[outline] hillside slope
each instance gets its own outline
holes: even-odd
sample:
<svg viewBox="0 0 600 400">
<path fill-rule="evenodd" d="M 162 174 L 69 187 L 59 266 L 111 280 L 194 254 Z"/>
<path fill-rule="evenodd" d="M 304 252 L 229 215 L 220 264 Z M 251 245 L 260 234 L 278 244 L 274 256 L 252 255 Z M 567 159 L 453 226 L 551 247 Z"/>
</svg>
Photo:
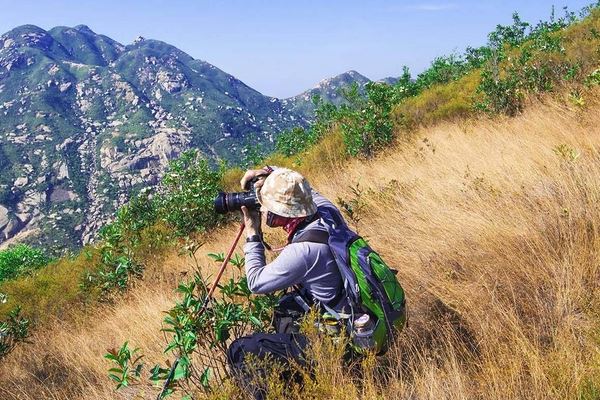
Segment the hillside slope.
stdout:
<svg viewBox="0 0 600 400">
<path fill-rule="evenodd" d="M 598 398 L 600 377 L 600 171 L 600 103 L 590 98 L 585 109 L 549 101 L 533 106 L 517 118 L 445 124 L 419 131 L 414 142 L 403 144 L 368 162 L 354 160 L 322 173 L 308 172 L 312 185 L 331 199 L 352 199 L 352 187 L 359 186 L 364 206 L 358 228 L 390 264 L 397 266 L 408 297 L 411 322 L 396 349 L 387 356 L 391 381 L 379 381 L 370 375 L 359 387 L 343 369 L 316 376 L 320 383 L 318 398 L 361 399 L 451 398 L 526 399 Z M 0 397 L 8 399 L 96 399 L 151 398 L 155 390 L 143 385 L 115 393 L 106 376 L 107 365 L 101 354 L 129 339 L 134 347 L 142 347 L 149 365 L 163 360 L 164 338 L 160 332 L 162 312 L 170 307 L 175 282 L 186 274 L 187 262 L 173 249 L 150 265 L 144 278 L 117 306 L 107 306 L 68 324 L 60 320 L 32 338 L 33 344 L 19 347 L 0 367 Z M 213 233 L 208 243 L 199 250 L 204 264 L 210 265 L 206 252 L 225 250 L 233 236 L 234 227 Z"/>
</svg>

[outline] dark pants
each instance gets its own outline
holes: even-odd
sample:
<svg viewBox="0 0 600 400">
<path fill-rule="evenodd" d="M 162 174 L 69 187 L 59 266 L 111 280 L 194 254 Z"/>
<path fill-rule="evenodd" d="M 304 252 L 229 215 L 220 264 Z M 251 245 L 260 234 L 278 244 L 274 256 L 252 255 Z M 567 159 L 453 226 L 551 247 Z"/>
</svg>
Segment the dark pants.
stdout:
<svg viewBox="0 0 600 400">
<path fill-rule="evenodd" d="M 277 364 L 281 372 L 280 379 L 287 381 L 293 380 L 297 383 L 301 383 L 301 376 L 293 371 L 292 364 L 306 365 L 304 358 L 304 350 L 307 346 L 307 338 L 300 334 L 278 333 L 272 334 L 256 333 L 236 340 L 228 348 L 227 355 L 228 363 L 231 371 L 240 386 L 255 398 L 261 400 L 266 398 L 266 389 L 261 383 L 269 374 L 267 366 Z M 250 370 L 246 360 L 249 355 L 256 361 L 257 367 Z"/>
</svg>

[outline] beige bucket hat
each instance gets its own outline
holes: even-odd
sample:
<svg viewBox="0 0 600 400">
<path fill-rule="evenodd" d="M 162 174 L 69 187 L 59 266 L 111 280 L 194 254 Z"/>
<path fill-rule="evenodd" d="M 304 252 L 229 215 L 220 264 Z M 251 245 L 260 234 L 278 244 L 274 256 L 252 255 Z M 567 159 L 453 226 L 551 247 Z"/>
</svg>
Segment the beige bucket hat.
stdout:
<svg viewBox="0 0 600 400">
<path fill-rule="evenodd" d="M 283 168 L 278 168 L 267 177 L 257 194 L 258 201 L 262 206 L 260 211 L 269 211 L 280 216 L 287 217 L 303 217 L 311 215 L 317 211 L 317 207 L 312 198 L 311 188 L 307 180 L 299 173 L 289 169 Z"/>
</svg>

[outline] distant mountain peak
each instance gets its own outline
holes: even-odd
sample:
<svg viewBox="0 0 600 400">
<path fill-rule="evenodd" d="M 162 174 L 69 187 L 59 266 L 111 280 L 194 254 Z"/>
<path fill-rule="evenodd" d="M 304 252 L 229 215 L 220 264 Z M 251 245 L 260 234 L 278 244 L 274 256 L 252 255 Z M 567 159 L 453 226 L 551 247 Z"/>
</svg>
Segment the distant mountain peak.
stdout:
<svg viewBox="0 0 600 400">
<path fill-rule="evenodd" d="M 84 24 L 79 24 L 72 28 L 81 32 L 84 32 L 89 34 L 96 35 L 96 33 L 86 25 Z"/>
<path fill-rule="evenodd" d="M 47 33 L 44 29 L 38 26 L 31 24 L 23 24 L 25 25 L 18 26 L 6 33 L 7 35 L 16 34 L 16 35 L 30 33 Z"/>
<path fill-rule="evenodd" d="M 324 79 L 319 82 L 313 89 L 322 89 L 330 87 L 342 85 L 343 86 L 356 82 L 360 85 L 363 85 L 371 81 L 370 79 L 359 73 L 353 70 L 349 70 L 336 76 Z"/>
<path fill-rule="evenodd" d="M 146 39 L 146 38 L 140 35 L 141 36 L 138 36 L 134 39 L 132 43 L 135 44 L 137 44 L 145 41 Z"/>
<path fill-rule="evenodd" d="M 3 47 L 31 47 L 46 50 L 51 46 L 53 39 L 47 31 L 35 25 L 29 24 L 19 26 L 4 34 L 1 38 L 4 39 L 4 43 Z"/>
</svg>

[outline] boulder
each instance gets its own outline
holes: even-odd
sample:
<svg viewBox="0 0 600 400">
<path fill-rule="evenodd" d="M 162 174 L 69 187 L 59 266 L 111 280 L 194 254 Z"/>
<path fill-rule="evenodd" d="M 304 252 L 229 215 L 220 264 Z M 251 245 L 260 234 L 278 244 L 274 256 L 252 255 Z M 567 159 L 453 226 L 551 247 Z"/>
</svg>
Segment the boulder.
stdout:
<svg viewBox="0 0 600 400">
<path fill-rule="evenodd" d="M 31 219 L 31 214 L 27 213 L 17 213 L 19 214 L 15 214 L 19 220 L 25 224 Z"/>
<path fill-rule="evenodd" d="M 7 239 L 11 238 L 12 237 L 17 233 L 19 232 L 23 225 L 21 221 L 20 220 L 15 218 L 16 219 L 11 219 L 7 225 L 0 231 L 0 238 Z"/>
<path fill-rule="evenodd" d="M 17 187 L 23 187 L 27 185 L 29 181 L 27 177 L 18 177 L 14 182 L 14 186 Z"/>
<path fill-rule="evenodd" d="M 69 177 L 69 173 L 67 164 L 64 162 L 62 162 L 59 167 L 58 170 L 57 179 L 59 180 L 68 179 Z"/>
<path fill-rule="evenodd" d="M 2 229 L 9 223 L 8 210 L 7 208 L 1 205 L 0 206 L 0 230 Z"/>
</svg>

